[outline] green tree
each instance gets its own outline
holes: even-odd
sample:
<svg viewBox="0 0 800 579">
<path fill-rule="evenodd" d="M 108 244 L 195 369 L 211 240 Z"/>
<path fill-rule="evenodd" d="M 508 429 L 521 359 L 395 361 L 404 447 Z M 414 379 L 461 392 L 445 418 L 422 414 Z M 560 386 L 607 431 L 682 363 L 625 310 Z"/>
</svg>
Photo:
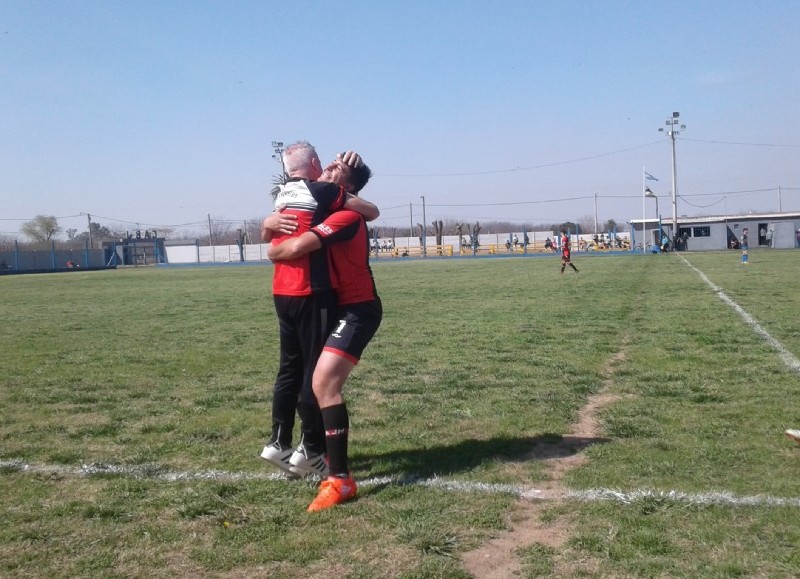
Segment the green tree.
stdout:
<svg viewBox="0 0 800 579">
<path fill-rule="evenodd" d="M 35 242 L 40 243 L 48 243 L 62 229 L 59 225 L 56 216 L 37 215 L 33 220 L 23 223 L 20 228 L 21 232 Z"/>
</svg>

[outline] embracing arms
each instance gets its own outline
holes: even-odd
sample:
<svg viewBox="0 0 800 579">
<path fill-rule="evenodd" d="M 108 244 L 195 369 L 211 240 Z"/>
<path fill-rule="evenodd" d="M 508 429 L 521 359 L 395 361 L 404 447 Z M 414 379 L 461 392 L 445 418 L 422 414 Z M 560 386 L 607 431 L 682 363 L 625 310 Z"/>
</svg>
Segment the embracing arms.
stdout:
<svg viewBox="0 0 800 579">
<path fill-rule="evenodd" d="M 277 245 L 270 245 L 268 249 L 268 256 L 272 261 L 283 260 L 290 260 L 298 258 L 322 247 L 322 243 L 319 237 L 311 231 L 307 231 L 299 236 L 287 239 Z"/>
</svg>

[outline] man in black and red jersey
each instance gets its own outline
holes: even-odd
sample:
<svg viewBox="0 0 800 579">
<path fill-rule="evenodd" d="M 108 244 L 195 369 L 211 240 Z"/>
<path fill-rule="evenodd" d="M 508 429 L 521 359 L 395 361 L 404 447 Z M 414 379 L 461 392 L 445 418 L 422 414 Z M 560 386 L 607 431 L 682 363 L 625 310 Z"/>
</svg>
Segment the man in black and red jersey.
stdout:
<svg viewBox="0 0 800 579">
<path fill-rule="evenodd" d="M 561 239 L 562 261 L 560 273 L 561 271 L 562 275 L 567 264 L 577 273 L 578 269 L 571 262 L 570 240 L 569 236 L 566 231 L 562 229 L 561 234 Z"/>
<path fill-rule="evenodd" d="M 311 387 L 313 370 L 324 342 L 331 330 L 335 297 L 326 252 L 318 251 L 276 264 L 273 279 L 273 297 L 279 322 L 280 342 L 280 359 L 278 373 L 273 390 L 272 415 L 272 433 L 261 453 L 261 457 L 293 475 L 292 461 L 302 465 L 314 464 L 317 474 L 323 474 L 326 468 L 323 458 L 325 440 L 321 414 Z M 316 181 L 324 173 L 317 153 L 309 143 L 302 142 L 289 146 L 284 152 L 284 163 L 289 180 L 278 189 L 275 201 L 276 212 L 262 222 L 262 239 L 276 246 L 320 223 L 332 212 L 343 208 L 354 209 L 372 220 L 380 214 L 377 207 L 354 196 L 335 183 Z M 295 450 L 291 445 L 296 411 L 301 417 L 301 442 Z M 350 151 L 336 159 L 343 164 L 360 164 L 360 157 Z"/>
<path fill-rule="evenodd" d="M 307 232 L 270 249 L 268 254 L 272 260 L 292 260 L 322 248 L 329 248 L 338 306 L 335 327 L 328 337 L 313 374 L 313 390 L 320 405 L 324 423 L 330 476 L 322 482 L 318 495 L 308 508 L 309 512 L 323 510 L 353 498 L 356 494 L 356 484 L 349 471 L 347 458 L 348 450 L 349 417 L 342 391 L 345 382 L 380 325 L 382 318 L 382 305 L 377 293 L 369 262 L 369 237 L 364 217 L 352 211 L 344 210 L 335 213 Z M 360 190 L 370 178 L 371 172 L 365 164 L 355 168 L 339 167 L 340 171 L 326 174 L 321 179 L 332 178 L 343 184 L 349 184 L 353 192 Z"/>
</svg>

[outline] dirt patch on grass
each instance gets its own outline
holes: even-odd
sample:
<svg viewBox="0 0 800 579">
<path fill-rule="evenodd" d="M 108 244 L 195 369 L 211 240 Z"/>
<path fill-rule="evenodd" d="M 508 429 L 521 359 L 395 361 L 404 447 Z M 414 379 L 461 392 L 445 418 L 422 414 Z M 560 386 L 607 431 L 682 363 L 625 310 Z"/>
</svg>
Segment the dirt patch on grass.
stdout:
<svg viewBox="0 0 800 579">
<path fill-rule="evenodd" d="M 566 490 L 563 484 L 564 477 L 572 469 L 584 464 L 587 459 L 581 451 L 592 444 L 603 442 L 597 418 L 599 411 L 618 400 L 619 396 L 608 392 L 613 380 L 615 366 L 625 358 L 627 340 L 623 340 L 621 349 L 609 359 L 604 370 L 605 379 L 599 392 L 589 397 L 585 406 L 579 411 L 576 422 L 570 426 L 569 432 L 558 441 L 537 443 L 529 454 L 530 459 L 544 461 L 547 480 L 537 485 L 543 499 L 519 499 L 509 514 L 509 530 L 489 541 L 476 550 L 463 554 L 464 569 L 478 579 L 501 579 L 521 576 L 522 567 L 516 555 L 517 550 L 534 544 L 538 544 L 557 550 L 564 546 L 573 530 L 568 515 L 553 517 L 549 516 L 564 498 Z M 562 564 L 557 564 L 554 574 L 558 576 L 569 576 L 577 572 L 577 568 L 568 569 Z"/>
</svg>

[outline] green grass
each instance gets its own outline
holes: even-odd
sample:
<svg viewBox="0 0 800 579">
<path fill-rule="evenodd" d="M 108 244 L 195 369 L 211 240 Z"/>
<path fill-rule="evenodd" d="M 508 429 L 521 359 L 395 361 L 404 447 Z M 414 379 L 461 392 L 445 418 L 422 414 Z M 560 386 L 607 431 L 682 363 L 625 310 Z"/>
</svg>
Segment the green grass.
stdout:
<svg viewBox="0 0 800 579">
<path fill-rule="evenodd" d="M 548 479 L 547 465 L 530 457 L 534 444 L 563 436 L 588 397 L 607 386 L 621 398 L 600 414 L 604 439 L 582 451 L 590 459 L 565 479 L 570 489 L 668 490 L 800 497 L 800 452 L 781 436 L 784 428 L 800 426 L 800 377 L 676 255 L 576 257 L 581 273 L 558 274 L 558 258 L 470 259 L 377 263 L 373 267 L 385 310 L 383 325 L 345 388 L 351 416 L 351 465 L 358 480 L 381 476 L 431 478 L 534 486 Z M 270 425 L 271 386 L 277 369 L 277 326 L 269 291 L 272 269 L 266 266 L 183 269 L 143 269 L 1 277 L 0 458 L 44 465 L 111 464 L 142 468 L 145 472 L 221 470 L 248 473 L 271 472 L 257 456 Z M 0 576 L 320 576 L 327 572 L 346 577 L 467 577 L 459 556 L 505 528 L 515 497 L 500 493 L 471 493 L 389 483 L 362 487 L 358 501 L 311 517 L 304 510 L 316 491 L 310 483 L 267 480 L 169 482 L 159 478 L 105 474 L 86 477 L 3 468 L 0 473 L 4 519 L 0 531 Z M 525 576 L 545 576 L 563 568 L 587 576 L 800 576 L 798 507 L 700 506 L 649 498 L 631 503 L 567 501 L 553 517 L 570 521 L 569 539 L 562 549 L 522 544 L 517 552 Z M 684 255 L 798 358 L 800 251 L 753 251 L 746 267 L 732 251 Z"/>
</svg>

